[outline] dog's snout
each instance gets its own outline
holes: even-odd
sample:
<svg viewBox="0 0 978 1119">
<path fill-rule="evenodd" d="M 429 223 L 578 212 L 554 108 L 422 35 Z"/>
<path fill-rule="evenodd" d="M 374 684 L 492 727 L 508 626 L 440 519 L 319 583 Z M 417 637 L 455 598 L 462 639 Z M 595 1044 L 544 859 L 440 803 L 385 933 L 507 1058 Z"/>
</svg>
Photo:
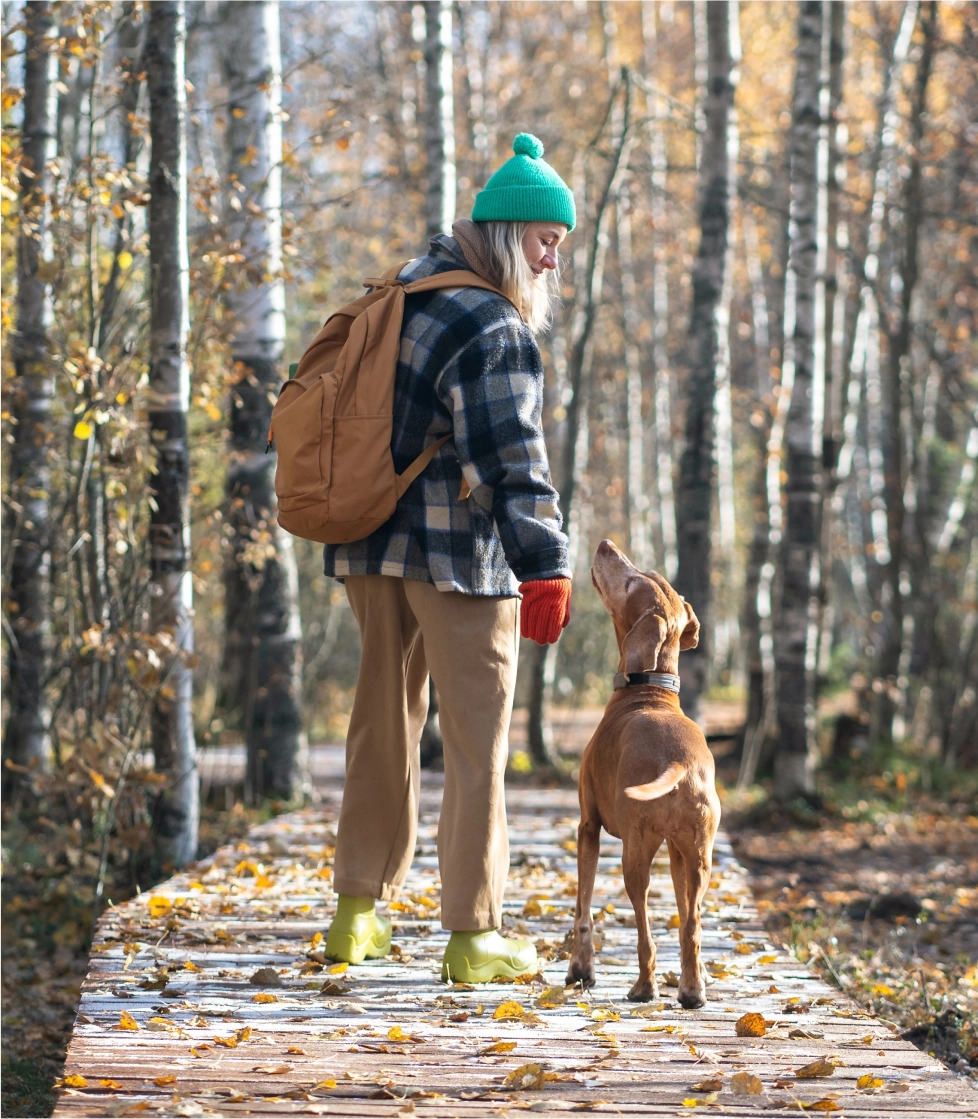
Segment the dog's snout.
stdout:
<svg viewBox="0 0 978 1119">
<path fill-rule="evenodd" d="M 597 551 L 598 555 L 606 555 L 614 551 L 614 545 L 609 539 L 603 539 L 598 546 Z"/>
</svg>

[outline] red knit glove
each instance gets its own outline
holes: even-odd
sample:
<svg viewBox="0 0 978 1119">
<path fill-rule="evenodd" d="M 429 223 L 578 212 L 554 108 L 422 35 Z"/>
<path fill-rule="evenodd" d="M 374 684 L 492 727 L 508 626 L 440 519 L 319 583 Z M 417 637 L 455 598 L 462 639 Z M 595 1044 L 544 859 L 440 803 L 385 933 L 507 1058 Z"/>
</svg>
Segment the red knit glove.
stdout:
<svg viewBox="0 0 978 1119">
<path fill-rule="evenodd" d="M 529 581 L 520 585 L 519 590 L 523 597 L 521 607 L 521 635 L 541 645 L 553 644 L 557 641 L 563 628 L 568 624 L 570 617 L 571 580 L 567 578 Z"/>
</svg>

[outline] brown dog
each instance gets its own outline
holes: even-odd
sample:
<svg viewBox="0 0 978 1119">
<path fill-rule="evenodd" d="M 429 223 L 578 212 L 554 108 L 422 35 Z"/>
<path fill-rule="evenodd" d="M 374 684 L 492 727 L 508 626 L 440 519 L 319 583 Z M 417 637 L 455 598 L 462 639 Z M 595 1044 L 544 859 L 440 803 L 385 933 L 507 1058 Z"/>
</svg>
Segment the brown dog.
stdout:
<svg viewBox="0 0 978 1119">
<path fill-rule="evenodd" d="M 678 692 L 679 651 L 698 645 L 700 624 L 692 610 L 660 574 L 640 572 L 614 544 L 606 540 L 598 547 L 592 568 L 592 581 L 613 620 L 621 657 L 616 688 L 582 758 L 579 786 L 581 817 L 578 834 L 578 884 L 574 946 L 566 981 L 591 986 L 595 982 L 591 905 L 602 828 L 623 841 L 623 880 L 636 915 L 640 975 L 627 997 L 636 1002 L 659 997 L 655 974 L 656 950 L 650 935 L 646 902 L 652 861 L 664 839 L 667 844 L 680 921 L 681 975 L 677 997 L 684 1008 L 692 1009 L 705 1005 L 705 971 L 700 961 L 701 905 L 710 881 L 713 845 L 721 812 L 714 782 L 714 761 L 700 728 L 681 713 Z M 645 678 L 648 673 L 663 674 L 651 682 Z"/>
</svg>

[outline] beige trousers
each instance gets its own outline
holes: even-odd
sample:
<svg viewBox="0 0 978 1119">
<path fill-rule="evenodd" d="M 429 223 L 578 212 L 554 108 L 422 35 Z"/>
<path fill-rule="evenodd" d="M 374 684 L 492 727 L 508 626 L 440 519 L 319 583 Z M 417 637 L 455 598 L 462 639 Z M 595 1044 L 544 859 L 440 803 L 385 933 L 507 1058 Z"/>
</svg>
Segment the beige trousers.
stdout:
<svg viewBox="0 0 978 1119">
<path fill-rule="evenodd" d="M 442 926 L 449 930 L 495 929 L 501 924 L 503 895 L 510 864 L 504 792 L 504 776 L 518 653 L 518 599 L 443 592 L 422 581 L 373 575 L 345 577 L 346 592 L 362 636 L 361 664 L 346 746 L 346 780 L 338 830 L 334 885 L 338 893 L 395 901 L 405 880 L 415 849 L 418 814 L 420 737 L 427 713 L 429 671 L 438 693 L 440 725 L 444 743 L 445 786 L 438 831 L 438 850 L 442 887 Z"/>
</svg>

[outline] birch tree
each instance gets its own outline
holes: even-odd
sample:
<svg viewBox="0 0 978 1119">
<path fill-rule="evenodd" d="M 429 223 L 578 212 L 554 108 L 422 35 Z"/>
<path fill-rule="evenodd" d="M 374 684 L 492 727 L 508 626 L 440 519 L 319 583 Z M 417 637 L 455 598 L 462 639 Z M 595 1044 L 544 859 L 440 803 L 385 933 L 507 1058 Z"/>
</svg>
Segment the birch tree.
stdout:
<svg viewBox="0 0 978 1119">
<path fill-rule="evenodd" d="M 149 228 L 150 321 L 149 381 L 145 396 L 151 444 L 157 457 L 150 487 L 150 632 L 162 661 L 161 682 L 151 710 L 152 744 L 156 766 L 167 782 L 155 805 L 154 828 L 160 860 L 181 866 L 195 858 L 198 831 L 199 789 L 191 702 L 193 637 L 190 560 L 188 411 L 190 381 L 187 354 L 189 287 L 187 224 L 185 17 L 183 0 L 158 0 L 149 7 L 146 47 L 146 67 L 150 109 Z"/>
<path fill-rule="evenodd" d="M 673 390 L 668 348 L 669 310 L 667 220 L 668 160 L 665 126 L 668 115 L 668 104 L 656 80 L 650 115 L 651 194 L 653 273 L 653 362 L 655 374 L 654 410 L 655 438 L 655 474 L 658 499 L 658 521 L 661 540 L 660 561 L 667 579 L 675 580 L 678 563 L 672 453 L 672 404 Z M 656 4 L 642 4 L 642 27 L 646 76 L 655 81 L 658 68 L 658 45 Z"/>
<path fill-rule="evenodd" d="M 613 91 L 606 125 L 613 117 L 615 100 L 620 96 L 622 100 L 620 123 L 605 180 L 592 219 L 585 266 L 577 290 L 578 294 L 571 321 L 571 343 L 567 361 L 566 414 L 560 460 L 559 485 L 561 514 L 571 540 L 571 556 L 575 551 L 575 504 L 582 452 L 587 448 L 587 402 L 593 357 L 593 333 L 602 292 L 611 208 L 627 161 L 630 142 L 631 78 L 625 70 L 620 88 Z M 548 681 L 552 683 L 555 664 L 552 647 L 533 646 L 529 663 L 528 736 L 529 752 L 535 764 L 555 764 L 558 759 L 547 717 Z"/>
<path fill-rule="evenodd" d="M 424 136 L 427 180 L 425 210 L 426 234 L 429 238 L 438 233 L 449 233 L 456 216 L 456 182 L 452 34 L 452 0 L 424 0 L 425 26 L 426 95 Z"/>
<path fill-rule="evenodd" d="M 714 499 L 716 438 L 715 403 L 718 344 L 718 315 L 725 278 L 732 175 L 728 154 L 728 127 L 733 98 L 729 3 L 724 0 L 706 0 L 708 72 L 705 108 L 706 123 L 701 146 L 699 200 L 700 243 L 693 269 L 693 296 L 689 335 L 689 368 L 685 388 L 685 443 L 679 466 L 679 480 L 676 494 L 678 550 L 677 590 L 690 602 L 701 621 L 700 647 L 687 653 L 681 665 L 684 709 L 691 719 L 699 719 L 712 648 L 713 603 L 712 576 L 712 507 Z"/>
<path fill-rule="evenodd" d="M 53 269 L 50 224 L 51 165 L 55 155 L 57 58 L 56 33 L 51 7 L 45 0 L 28 0 L 23 11 L 26 37 L 20 189 L 20 225 L 17 252 L 16 331 L 13 342 L 15 380 L 13 390 L 14 441 L 10 460 L 9 547 L 12 553 L 8 587 L 9 650 L 8 719 L 3 746 L 4 760 L 19 766 L 43 766 L 47 761 L 49 715 L 45 695 L 50 616 L 50 443 L 53 437 L 50 414 L 55 387 L 50 361 L 48 332 L 53 318 L 49 287 Z M 3 781 L 5 797 L 13 785 L 8 776 L 15 772 L 4 768 Z"/>
<path fill-rule="evenodd" d="M 905 495 L 909 471 L 905 448 L 908 425 L 908 387 L 910 376 L 912 329 L 911 308 L 920 272 L 920 242 L 923 207 L 921 150 L 924 142 L 928 88 L 933 67 L 938 14 L 936 0 L 923 4 L 921 47 L 911 96 L 909 149 L 910 153 L 899 231 L 902 235 L 902 246 L 896 270 L 900 282 L 891 285 L 898 293 L 897 305 L 888 318 L 895 324 L 888 331 L 888 356 L 882 371 L 885 416 L 888 421 L 884 429 L 884 468 L 889 554 L 886 580 L 889 587 L 888 608 L 876 675 L 885 685 L 876 692 L 875 731 L 885 742 L 904 733 L 894 734 L 894 719 L 906 702 L 906 679 L 914 626 L 914 611 L 907 601 L 910 588 L 909 557 L 905 539 Z"/>
<path fill-rule="evenodd" d="M 645 427 L 642 414 L 643 382 L 641 357 L 638 336 L 641 313 L 638 302 L 633 256 L 631 212 L 632 206 L 628 184 L 623 182 L 616 204 L 617 240 L 622 294 L 622 317 L 626 379 L 626 491 L 630 559 L 642 570 L 652 562 L 648 542 L 647 512 L 649 507 L 644 475 L 645 455 Z"/>
<path fill-rule="evenodd" d="M 298 610 L 298 580 L 292 538 L 276 524 L 274 482 L 276 455 L 265 452 L 273 402 L 283 376 L 282 363 L 285 341 L 285 296 L 282 269 L 281 163 L 282 157 L 281 69 L 278 4 L 270 0 L 245 4 L 227 3 L 222 10 L 223 63 L 229 94 L 228 142 L 230 247 L 238 261 L 226 299 L 231 316 L 233 373 L 230 400 L 230 454 L 226 484 L 227 520 L 233 531 L 225 563 L 226 642 L 223 678 L 227 704 L 241 714 L 247 749 L 247 793 L 253 803 L 266 796 L 289 800 L 301 790 L 307 760 L 301 720 L 301 628 Z"/>
<path fill-rule="evenodd" d="M 826 162 L 821 176 L 819 167 L 825 7 L 823 0 L 804 0 L 799 9 L 795 76 L 789 146 L 790 207 L 789 212 L 789 260 L 786 278 L 786 333 L 781 392 L 791 396 L 785 427 L 785 520 L 780 551 L 780 598 L 775 632 L 778 747 L 774 762 L 775 794 L 781 800 L 814 793 L 815 737 L 815 683 L 817 628 L 816 595 L 819 584 L 823 383 L 817 384 L 816 355 L 819 328 L 824 324 L 824 282 L 819 285 L 819 268 L 825 269 Z"/>
</svg>

